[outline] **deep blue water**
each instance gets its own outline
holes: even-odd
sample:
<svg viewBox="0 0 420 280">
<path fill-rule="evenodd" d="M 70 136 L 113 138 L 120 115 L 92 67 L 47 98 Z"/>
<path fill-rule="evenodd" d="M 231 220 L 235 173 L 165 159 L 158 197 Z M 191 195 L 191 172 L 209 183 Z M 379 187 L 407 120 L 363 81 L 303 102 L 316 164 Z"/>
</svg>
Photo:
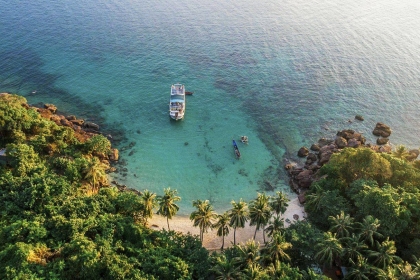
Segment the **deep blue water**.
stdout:
<svg viewBox="0 0 420 280">
<path fill-rule="evenodd" d="M 131 1 L 94 0 L 30 1 L 0 1 L 0 92 L 12 92 L 25 96 L 30 104 L 55 103 L 63 113 L 71 113 L 101 124 L 103 131 L 112 134 L 121 153 L 123 163 L 115 177 L 119 182 L 140 190 L 149 189 L 161 194 L 165 187 L 177 188 L 181 197 L 181 213 L 189 213 L 193 199 L 210 199 L 218 210 L 229 209 L 231 199 L 252 199 L 269 184 L 280 190 L 289 190 L 283 168 L 285 158 L 295 157 L 297 150 L 303 145 L 310 145 L 321 137 L 334 135 L 337 130 L 350 128 L 363 132 L 370 141 L 376 141 L 371 132 L 376 122 L 384 122 L 392 127 L 391 143 L 419 148 L 420 44 L 420 2 L 412 0 L 363 1 L 359 0 L 211 1 L 207 0 Z M 188 96 L 186 118 L 178 123 L 169 120 L 168 111 L 170 85 L 178 82 L 185 84 L 188 91 L 194 91 L 194 96 Z M 239 161 L 234 158 L 231 141 L 245 134 L 250 138 L 249 145 L 238 145 L 243 155 Z M 365 122 L 353 121 L 356 114 L 364 116 Z"/>
</svg>

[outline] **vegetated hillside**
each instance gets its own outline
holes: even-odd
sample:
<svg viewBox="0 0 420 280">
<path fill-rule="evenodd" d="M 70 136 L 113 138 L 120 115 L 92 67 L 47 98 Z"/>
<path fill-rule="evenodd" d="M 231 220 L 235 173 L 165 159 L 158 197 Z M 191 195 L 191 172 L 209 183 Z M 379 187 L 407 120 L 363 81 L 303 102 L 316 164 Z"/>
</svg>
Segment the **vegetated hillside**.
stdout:
<svg viewBox="0 0 420 280">
<path fill-rule="evenodd" d="M 308 268 L 320 267 L 327 275 L 342 274 L 342 266 L 347 268 L 346 279 L 420 279 L 420 264 L 418 260 L 420 249 L 420 180 L 419 161 L 407 162 L 403 146 L 391 154 L 380 154 L 365 148 L 347 148 L 336 154 L 319 170 L 319 180 L 314 182 L 307 193 L 305 209 L 308 213 L 308 221 L 298 221 L 285 228 L 282 216 L 288 201 L 278 192 L 278 198 L 260 194 L 248 204 L 242 201 L 232 203 L 233 208 L 223 215 L 218 215 L 216 220 L 206 220 L 212 208 L 208 201 L 195 201 L 197 209 L 192 216 L 194 223 L 212 225 L 223 235 L 242 227 L 245 220 L 249 219 L 267 233 L 267 243 L 262 247 L 253 241 L 237 245 L 211 256 L 202 246 L 198 237 L 167 231 L 153 231 L 144 226 L 156 206 L 147 199 L 156 195 L 146 191 L 139 195 L 132 192 L 119 192 L 116 188 L 108 186 L 106 172 L 109 167 L 106 159 L 112 145 L 101 134 L 83 138 L 69 127 L 61 126 L 41 116 L 35 108 L 30 108 L 23 97 L 0 93 L 0 148 L 6 148 L 7 157 L 0 160 L 0 279 L 286 279 L 327 279 Z"/>
<path fill-rule="evenodd" d="M 0 279 L 193 279 L 205 279 L 209 268 L 208 253 L 195 237 L 169 232 L 152 231 L 144 226 L 142 212 L 144 204 L 142 197 L 130 192 L 120 192 L 115 188 L 107 187 L 106 169 L 110 167 L 103 160 L 111 146 L 108 140 L 99 134 L 82 143 L 76 136 L 71 128 L 58 125 L 40 116 L 35 108 L 30 108 L 23 97 L 3 93 L 0 97 L 0 148 L 7 147 L 7 162 L 4 158 L 0 166 Z"/>
</svg>

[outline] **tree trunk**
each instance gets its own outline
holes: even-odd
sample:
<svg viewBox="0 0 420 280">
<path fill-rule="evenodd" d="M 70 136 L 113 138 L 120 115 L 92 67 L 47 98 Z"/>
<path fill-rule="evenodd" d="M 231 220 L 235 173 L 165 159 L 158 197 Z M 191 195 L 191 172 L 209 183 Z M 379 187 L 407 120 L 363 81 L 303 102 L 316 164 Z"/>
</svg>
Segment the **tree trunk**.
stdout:
<svg viewBox="0 0 420 280">
<path fill-rule="evenodd" d="M 169 223 L 169 218 L 167 216 L 167 220 L 168 230 L 170 230 Z"/>
<path fill-rule="evenodd" d="M 223 252 L 224 248 L 224 233 L 222 236 L 222 245 L 221 249 Z"/>
<path fill-rule="evenodd" d="M 236 245 L 236 226 L 234 229 L 234 245 Z"/>
<path fill-rule="evenodd" d="M 257 226 L 254 233 L 254 237 L 253 238 L 255 242 L 257 230 Z"/>
<path fill-rule="evenodd" d="M 265 231 L 264 226 L 262 230 L 263 230 L 263 237 L 264 245 L 266 243 L 265 238 Z"/>
</svg>

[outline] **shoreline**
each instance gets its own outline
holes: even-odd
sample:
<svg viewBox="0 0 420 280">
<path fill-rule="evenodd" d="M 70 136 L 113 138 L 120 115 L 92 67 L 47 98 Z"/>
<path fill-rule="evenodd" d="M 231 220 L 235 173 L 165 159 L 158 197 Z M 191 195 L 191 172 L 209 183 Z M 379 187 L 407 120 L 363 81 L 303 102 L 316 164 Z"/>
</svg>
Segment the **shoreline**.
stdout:
<svg viewBox="0 0 420 280">
<path fill-rule="evenodd" d="M 174 216 L 169 222 L 170 230 L 172 230 L 186 234 L 188 233 L 198 236 L 200 232 L 199 228 L 193 226 L 193 221 L 189 220 L 189 216 L 184 215 L 180 216 Z M 287 227 L 295 220 L 294 215 L 298 215 L 298 220 L 303 220 L 306 216 L 303 205 L 299 203 L 298 197 L 289 201 L 288 206 L 285 212 L 281 217 L 284 218 L 284 226 Z M 222 243 L 222 237 L 217 236 L 217 231 L 209 229 L 207 233 L 204 233 L 202 246 L 210 251 L 220 250 Z M 236 244 L 242 244 L 253 238 L 255 230 L 255 226 L 249 226 L 249 220 L 246 224 L 245 228 L 237 228 L 236 233 Z M 148 222 L 148 227 L 154 230 L 158 230 L 167 229 L 167 223 L 165 217 L 155 214 Z M 224 248 L 233 247 L 233 229 L 230 227 L 230 232 L 225 238 Z M 262 230 L 258 230 L 256 236 L 256 241 L 260 243 L 260 247 L 264 243 Z M 291 223 L 286 222 L 287 218 Z M 266 235 L 266 241 L 269 239 Z"/>
</svg>

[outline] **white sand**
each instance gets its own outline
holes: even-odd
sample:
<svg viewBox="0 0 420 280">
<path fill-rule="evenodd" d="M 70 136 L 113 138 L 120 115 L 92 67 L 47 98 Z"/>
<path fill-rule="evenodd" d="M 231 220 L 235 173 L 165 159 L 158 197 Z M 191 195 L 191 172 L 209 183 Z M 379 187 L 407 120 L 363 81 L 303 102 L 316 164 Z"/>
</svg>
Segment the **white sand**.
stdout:
<svg viewBox="0 0 420 280">
<path fill-rule="evenodd" d="M 193 223 L 189 218 L 189 216 L 176 216 L 171 220 L 169 220 L 169 225 L 171 230 L 178 231 L 184 233 L 190 233 L 198 236 L 200 232 L 198 227 L 193 227 Z M 294 221 L 294 214 L 298 215 L 300 220 L 304 219 L 305 215 L 303 206 L 299 202 L 297 197 L 289 202 L 286 212 L 282 216 L 285 221 L 285 228 L 290 224 L 286 220 Z M 216 230 L 209 230 L 210 231 L 204 234 L 203 246 L 209 250 L 219 250 L 222 244 L 222 237 L 217 236 Z M 236 233 L 236 244 L 243 243 L 253 238 L 255 230 L 255 226 L 250 226 L 247 224 L 245 228 L 237 228 Z M 167 229 L 167 225 L 166 218 L 158 215 L 155 215 L 149 222 L 149 227 L 153 229 L 160 229 L 164 228 Z M 225 236 L 225 242 L 224 247 L 226 248 L 233 245 L 234 230 L 231 228 L 228 236 Z M 262 230 L 258 230 L 256 236 L 256 241 L 260 242 L 260 244 L 263 244 L 263 235 Z M 266 240 L 267 242 L 267 235 Z"/>
</svg>

